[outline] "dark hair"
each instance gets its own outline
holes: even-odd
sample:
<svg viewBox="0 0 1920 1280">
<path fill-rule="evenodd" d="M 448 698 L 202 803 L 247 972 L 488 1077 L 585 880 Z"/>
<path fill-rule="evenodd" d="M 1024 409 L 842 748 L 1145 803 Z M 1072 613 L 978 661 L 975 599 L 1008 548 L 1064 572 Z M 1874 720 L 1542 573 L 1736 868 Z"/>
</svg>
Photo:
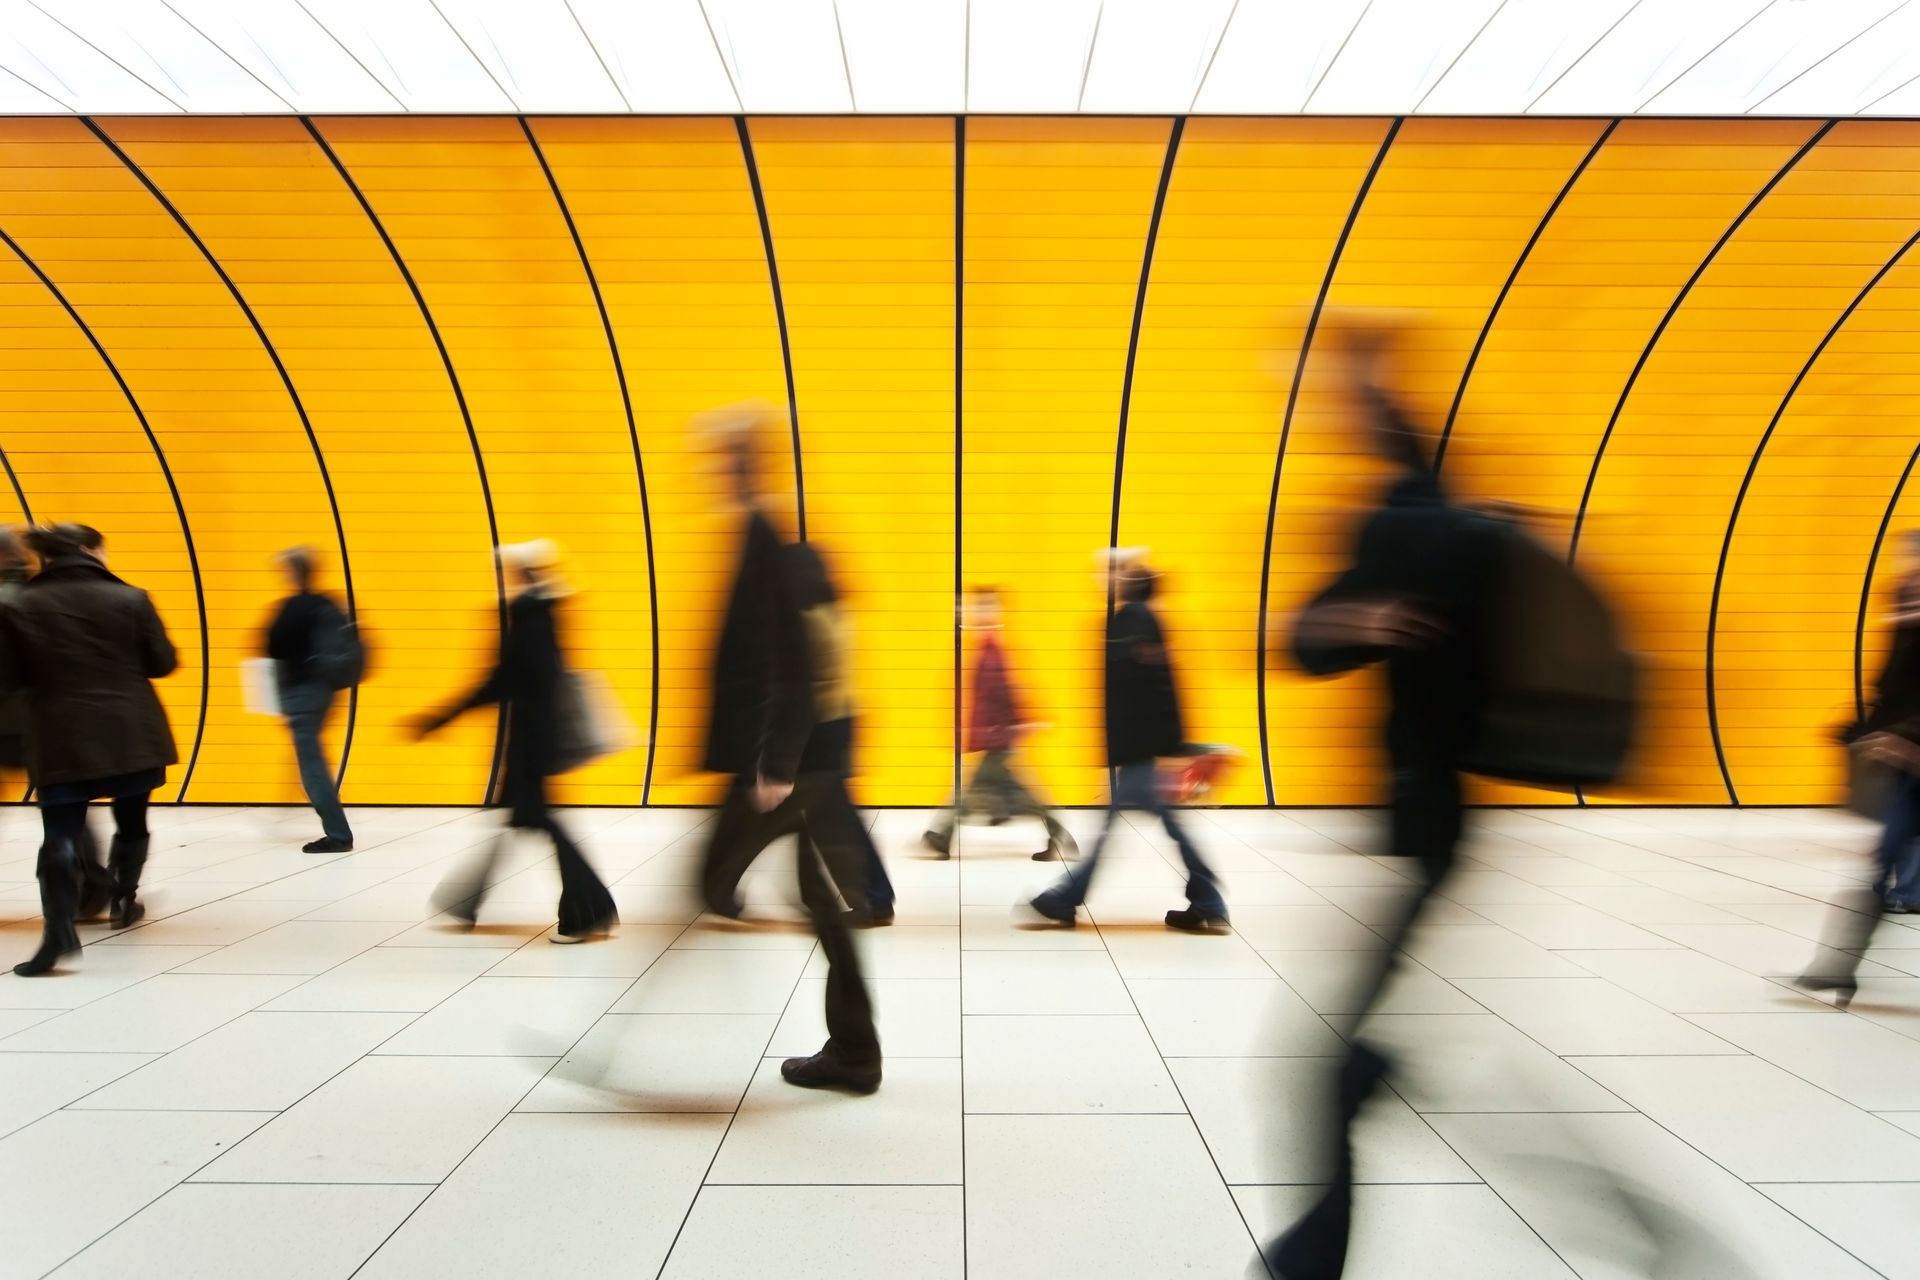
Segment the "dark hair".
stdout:
<svg viewBox="0 0 1920 1280">
<path fill-rule="evenodd" d="M 85 527 L 72 524 L 59 524 L 50 526 L 34 526 L 25 533 L 25 542 L 43 564 L 56 558 L 82 554 L 88 549 L 83 541 Z"/>
<path fill-rule="evenodd" d="M 811 543 L 799 543 L 788 547 L 789 579 L 797 606 L 803 610 L 832 604 L 838 601 L 839 595 L 825 560 Z"/>
<path fill-rule="evenodd" d="M 295 547 L 282 552 L 279 557 L 280 562 L 292 578 L 300 590 L 305 591 L 311 587 L 315 569 L 314 558 L 310 550 L 304 547 Z"/>
<path fill-rule="evenodd" d="M 1002 590 L 997 584 L 974 584 L 968 588 L 968 594 L 975 597 L 983 597 L 990 598 L 998 604 L 1002 599 Z"/>
<path fill-rule="evenodd" d="M 1128 567 L 1120 578 L 1119 591 L 1121 599 L 1128 602 L 1145 602 L 1151 600 L 1158 586 L 1159 574 L 1145 565 Z"/>
<path fill-rule="evenodd" d="M 81 550 L 91 552 L 101 550 L 105 545 L 106 539 L 98 529 L 84 524 L 74 523 L 62 527 L 72 529 L 75 542 Z"/>
</svg>

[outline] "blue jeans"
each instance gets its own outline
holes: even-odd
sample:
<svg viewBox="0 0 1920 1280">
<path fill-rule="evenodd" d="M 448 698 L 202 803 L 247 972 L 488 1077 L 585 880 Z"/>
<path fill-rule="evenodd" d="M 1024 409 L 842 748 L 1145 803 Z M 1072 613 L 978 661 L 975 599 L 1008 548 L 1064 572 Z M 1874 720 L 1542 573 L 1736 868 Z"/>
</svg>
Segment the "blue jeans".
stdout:
<svg viewBox="0 0 1920 1280">
<path fill-rule="evenodd" d="M 1888 901 L 1910 906 L 1920 906 L 1920 847 L 1916 847 L 1916 838 L 1920 838 L 1920 776 L 1902 771 L 1896 781 L 1879 848 L 1880 875 L 1876 885 Z"/>
<path fill-rule="evenodd" d="M 323 684 L 315 682 L 283 687 L 280 692 L 281 705 L 291 731 L 302 785 L 322 824 L 323 832 L 328 838 L 351 844 L 353 837 L 339 798 L 333 774 L 322 747 L 320 736 L 334 697 L 334 691 Z"/>
<path fill-rule="evenodd" d="M 1036 904 L 1051 914 L 1063 914 L 1079 907 L 1084 901 L 1112 826 L 1123 810 L 1133 809 L 1156 815 L 1176 845 L 1188 874 L 1186 894 L 1193 909 L 1223 917 L 1228 913 L 1217 879 L 1176 819 L 1174 811 L 1160 797 L 1156 764 L 1148 762 L 1118 767 L 1112 798 L 1101 833 L 1087 853 L 1073 865 L 1063 880 L 1037 897 Z"/>
</svg>

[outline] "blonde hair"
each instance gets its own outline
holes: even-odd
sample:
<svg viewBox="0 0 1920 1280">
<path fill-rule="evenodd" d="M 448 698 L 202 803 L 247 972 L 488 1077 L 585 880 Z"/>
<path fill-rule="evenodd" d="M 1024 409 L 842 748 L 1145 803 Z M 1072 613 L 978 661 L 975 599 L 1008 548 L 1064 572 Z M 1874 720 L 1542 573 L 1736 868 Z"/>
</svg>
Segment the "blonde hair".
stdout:
<svg viewBox="0 0 1920 1280">
<path fill-rule="evenodd" d="M 549 598 L 559 598 L 573 594 L 573 588 L 558 570 L 565 556 L 562 549 L 554 540 L 542 538 L 519 543 L 502 544 L 496 548 L 496 555 L 503 566 L 519 569 Z"/>
</svg>

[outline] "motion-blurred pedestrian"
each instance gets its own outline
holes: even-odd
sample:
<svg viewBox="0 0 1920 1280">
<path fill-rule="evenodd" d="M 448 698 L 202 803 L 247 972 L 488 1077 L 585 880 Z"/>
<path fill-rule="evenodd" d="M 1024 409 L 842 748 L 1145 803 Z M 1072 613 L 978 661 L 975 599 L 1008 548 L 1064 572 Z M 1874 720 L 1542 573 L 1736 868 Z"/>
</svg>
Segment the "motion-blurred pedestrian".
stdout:
<svg viewBox="0 0 1920 1280">
<path fill-rule="evenodd" d="M 1003 622 L 1001 593 L 995 586 L 976 586 L 968 592 L 963 608 L 963 627 L 978 635 L 965 751 L 981 755 L 972 775 L 922 840 L 938 859 L 949 858 L 956 826 L 970 814 L 985 813 L 995 826 L 1015 817 L 1034 817 L 1044 823 L 1049 843 L 1032 857 L 1037 861 L 1061 860 L 1078 854 L 1072 835 L 1013 766 L 1013 752 L 1032 727 L 1027 723 L 1002 639 Z"/>
<path fill-rule="evenodd" d="M 413 722 L 416 732 L 423 738 L 473 707 L 498 704 L 504 710 L 507 726 L 505 773 L 498 793 L 507 811 L 507 831 L 535 830 L 551 838 L 561 879 L 554 943 L 578 943 L 609 935 L 618 925 L 617 907 L 609 891 L 552 812 L 547 781 L 562 768 L 558 750 L 560 704 L 565 665 L 556 607 L 570 592 L 557 572 L 558 550 L 552 542 L 538 541 L 499 547 L 498 555 L 519 588 L 508 608 L 507 624 L 494 668 L 476 689 L 451 707 Z M 451 881 L 435 899 L 450 913 L 471 923 L 481 906 L 502 841 L 495 840 L 476 875 Z"/>
<path fill-rule="evenodd" d="M 1179 821 L 1161 786 L 1160 759 L 1189 755 L 1175 676 L 1164 631 L 1152 607 L 1160 576 L 1141 557 L 1123 559 L 1115 572 L 1117 607 L 1108 618 L 1106 652 L 1106 759 L 1113 772 L 1112 794 L 1100 834 L 1091 848 L 1058 883 L 1031 900 L 1031 908 L 1046 919 L 1071 927 L 1086 896 L 1113 826 L 1125 810 L 1137 810 L 1157 816 L 1178 849 L 1187 873 L 1187 907 L 1167 911 L 1166 926 L 1186 932 L 1221 933 L 1228 928 L 1227 908 L 1217 878 Z"/>
<path fill-rule="evenodd" d="M 273 660 L 280 708 L 290 730 L 302 786 L 322 825 L 322 836 L 302 846 L 306 853 L 336 853 L 352 851 L 354 840 L 320 736 L 337 693 L 357 682 L 360 664 L 357 629 L 334 599 L 314 589 L 315 563 L 311 550 L 300 546 L 281 553 L 278 559 L 293 591 L 280 604 L 265 634 L 266 655 Z"/>
<path fill-rule="evenodd" d="M 149 798 L 179 757 L 167 716 L 151 682 L 176 670 L 176 651 L 148 594 L 122 581 L 106 567 L 104 538 L 84 526 L 63 525 L 30 531 L 27 543 L 42 562 L 39 571 L 0 614 L 0 684 L 30 691 L 28 754 L 45 831 L 37 868 L 42 900 L 43 941 L 34 956 L 14 968 L 23 977 L 44 974 L 81 945 L 74 924 L 88 870 L 80 853 L 90 801 L 109 799 L 115 824 L 107 871 L 112 928 L 125 929 L 145 913 L 136 893 L 151 841 L 146 821 Z"/>
</svg>

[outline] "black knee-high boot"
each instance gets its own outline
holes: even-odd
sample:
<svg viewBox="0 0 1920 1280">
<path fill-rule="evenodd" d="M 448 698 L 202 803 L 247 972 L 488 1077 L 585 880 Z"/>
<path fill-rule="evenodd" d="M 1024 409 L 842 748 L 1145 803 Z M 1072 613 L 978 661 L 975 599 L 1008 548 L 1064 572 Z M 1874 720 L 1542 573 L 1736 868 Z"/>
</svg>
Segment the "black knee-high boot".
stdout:
<svg viewBox="0 0 1920 1280">
<path fill-rule="evenodd" d="M 69 840 L 43 844 L 38 856 L 36 872 L 40 887 L 43 922 L 43 937 L 40 947 L 32 957 L 13 968 L 19 976 L 38 976 L 52 970 L 60 958 L 79 950 L 81 945 L 74 922 L 79 896 L 79 876 L 76 854 Z"/>
<path fill-rule="evenodd" d="M 79 896 L 76 918 L 82 921 L 93 920 L 106 911 L 115 895 L 113 875 L 102 858 L 98 843 L 90 826 L 82 826 L 75 840 L 77 865 L 80 873 Z"/>
<path fill-rule="evenodd" d="M 123 929 L 138 921 L 145 913 L 145 908 L 136 897 L 141 874 L 148 855 L 150 836 L 114 836 L 110 849 L 108 869 L 112 879 L 112 895 L 110 927 L 116 930 Z"/>
</svg>

